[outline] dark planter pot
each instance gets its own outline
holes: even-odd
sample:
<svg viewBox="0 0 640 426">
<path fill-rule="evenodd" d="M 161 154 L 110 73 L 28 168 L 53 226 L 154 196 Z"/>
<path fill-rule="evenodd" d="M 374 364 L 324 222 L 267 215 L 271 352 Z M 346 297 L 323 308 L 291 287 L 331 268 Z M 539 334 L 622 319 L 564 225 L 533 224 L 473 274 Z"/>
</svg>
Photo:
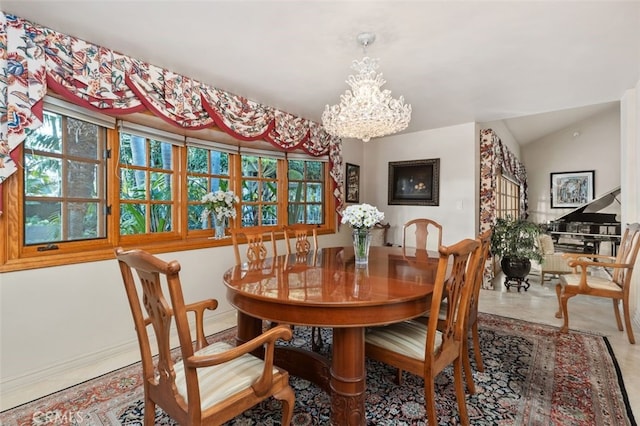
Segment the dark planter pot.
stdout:
<svg viewBox="0 0 640 426">
<path fill-rule="evenodd" d="M 531 269 L 531 263 L 529 259 L 511 258 L 506 257 L 501 259 L 501 266 L 504 273 L 507 278 L 511 278 L 524 279 L 529 273 Z"/>
</svg>

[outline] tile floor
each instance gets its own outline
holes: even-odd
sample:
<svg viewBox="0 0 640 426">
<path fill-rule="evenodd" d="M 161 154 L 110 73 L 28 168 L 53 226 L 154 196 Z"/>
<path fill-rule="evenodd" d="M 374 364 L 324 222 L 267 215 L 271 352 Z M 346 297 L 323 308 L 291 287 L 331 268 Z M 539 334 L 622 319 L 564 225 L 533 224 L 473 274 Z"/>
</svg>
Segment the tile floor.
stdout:
<svg viewBox="0 0 640 426">
<path fill-rule="evenodd" d="M 628 342 L 626 333 L 617 330 L 610 300 L 582 296 L 576 296 L 569 301 L 570 319 L 570 328 L 594 332 L 608 336 L 624 378 L 626 388 L 635 418 L 640 418 L 640 374 L 637 370 L 640 366 L 640 326 L 633 324 L 638 344 L 632 345 Z M 541 287 L 538 275 L 529 275 L 531 285 L 528 291 L 505 290 L 502 284 L 503 277 L 496 277 L 494 290 L 481 290 L 479 311 L 557 326 L 562 324 L 561 320 L 555 318 L 557 303 L 555 291 L 556 278 L 548 281 Z M 2 401 L 2 410 L 30 401 L 50 392 L 60 389 L 60 383 L 50 383 L 50 389 L 42 390 L 47 384 L 42 383 L 35 389 L 27 390 Z M 93 376 L 83 371 L 85 377 L 78 381 L 101 374 L 105 371 L 99 371 Z M 72 385 L 73 381 L 61 387 Z M 74 380 L 70 376 L 65 380 Z"/>
<path fill-rule="evenodd" d="M 570 320 L 569 325 L 570 329 L 594 332 L 607 336 L 611 345 L 623 375 L 624 382 L 634 416 L 638 420 L 640 415 L 640 328 L 637 323 L 633 323 L 636 344 L 629 343 L 626 331 L 618 331 L 611 300 L 586 296 L 576 296 L 568 301 L 569 316 Z M 533 271 L 529 277 L 530 287 L 527 291 L 514 289 L 506 290 L 502 284 L 504 278 L 498 275 L 494 282 L 495 290 L 482 290 L 479 301 L 479 311 L 535 322 L 561 327 L 563 321 L 554 317 L 558 307 L 555 287 L 558 280 L 554 278 L 547 280 L 541 287 L 539 276 Z"/>
</svg>

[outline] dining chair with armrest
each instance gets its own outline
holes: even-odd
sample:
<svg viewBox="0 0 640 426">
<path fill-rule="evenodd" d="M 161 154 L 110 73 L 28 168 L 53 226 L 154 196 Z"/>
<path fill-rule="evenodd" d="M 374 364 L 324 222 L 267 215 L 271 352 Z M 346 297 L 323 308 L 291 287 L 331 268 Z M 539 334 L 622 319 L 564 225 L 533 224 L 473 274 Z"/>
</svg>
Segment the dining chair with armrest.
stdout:
<svg viewBox="0 0 640 426">
<path fill-rule="evenodd" d="M 627 226 L 621 240 L 620 246 L 616 257 L 596 254 L 567 254 L 569 265 L 576 269 L 576 273 L 562 275 L 556 289 L 559 307 L 556 317 L 565 319 L 560 332 L 568 332 L 568 299 L 576 295 L 587 295 L 612 299 L 614 311 L 619 331 L 624 331 L 619 309 L 620 301 L 622 301 L 625 323 L 629 342 L 634 344 L 635 340 L 631 324 L 631 317 L 629 305 L 630 288 L 632 283 L 631 279 L 640 244 L 640 224 L 634 223 Z M 590 273 L 594 268 L 600 268 L 600 274 Z M 602 276 L 603 272 L 607 276 Z"/>
<path fill-rule="evenodd" d="M 439 312 L 444 295 L 447 294 L 447 311 L 444 324 L 439 324 L 439 318 L 435 315 L 430 317 L 427 324 L 414 320 L 373 328 L 365 334 L 365 350 L 366 356 L 423 377 L 428 424 L 438 424 L 437 420 L 435 400 L 435 377 L 449 365 L 453 364 L 456 395 L 462 424 L 469 424 L 465 398 L 463 375 L 463 340 L 467 338 L 467 323 L 469 304 L 473 287 L 473 276 L 480 258 L 480 243 L 476 240 L 466 239 L 448 247 L 441 246 L 439 250 L 439 258 L 434 288 L 431 298 L 431 312 Z"/>
<path fill-rule="evenodd" d="M 437 222 L 430 219 L 422 218 L 418 218 L 406 222 L 403 227 L 403 241 L 402 246 L 406 247 L 408 243 L 413 242 L 409 234 L 411 228 L 415 228 L 415 247 L 421 249 L 428 249 L 428 243 L 435 238 L 436 243 L 432 243 L 432 247 L 436 249 L 442 245 L 442 225 Z"/>
<path fill-rule="evenodd" d="M 141 354 L 144 385 L 144 425 L 149 426 L 155 425 L 155 407 L 158 406 L 177 422 L 184 425 L 221 424 L 233 418 L 271 396 L 282 402 L 282 424 L 290 424 L 293 412 L 295 397 L 289 382 L 289 374 L 273 365 L 275 343 L 279 339 L 290 340 L 292 335 L 290 328 L 286 326 L 276 327 L 237 347 L 225 342 L 208 343 L 204 331 L 204 310 L 216 310 L 218 301 L 211 299 L 185 305 L 179 274 L 181 267 L 177 261 L 166 262 L 142 250 L 124 250 L 118 247 L 115 252 L 118 261 L 134 322 Z M 178 336 L 180 353 L 171 355 L 171 332 L 174 326 Z M 264 347 L 264 361 L 250 353 Z M 195 320 L 195 346 L 192 337 L 189 316 Z M 158 358 L 154 364 L 152 347 L 155 341 Z"/>
</svg>

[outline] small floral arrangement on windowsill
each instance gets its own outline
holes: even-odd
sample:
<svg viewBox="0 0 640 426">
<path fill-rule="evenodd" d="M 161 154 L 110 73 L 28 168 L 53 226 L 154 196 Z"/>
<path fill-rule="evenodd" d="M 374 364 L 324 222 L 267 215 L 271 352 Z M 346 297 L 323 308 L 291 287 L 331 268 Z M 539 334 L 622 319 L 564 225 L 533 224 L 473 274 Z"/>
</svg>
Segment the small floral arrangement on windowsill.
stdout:
<svg viewBox="0 0 640 426">
<path fill-rule="evenodd" d="M 377 208 L 371 205 L 364 203 L 365 204 L 354 205 L 350 205 L 343 210 L 341 222 L 343 224 L 348 224 L 355 229 L 371 229 L 377 223 L 384 219 L 384 213 L 380 212 Z"/>
<path fill-rule="evenodd" d="M 205 221 L 210 214 L 213 214 L 218 221 L 228 220 L 228 218 L 236 218 L 236 211 L 235 206 L 239 201 L 238 196 L 232 191 L 226 191 L 218 190 L 216 191 L 207 193 L 202 197 L 201 201 L 205 207 L 202 213 L 202 220 Z"/>
</svg>

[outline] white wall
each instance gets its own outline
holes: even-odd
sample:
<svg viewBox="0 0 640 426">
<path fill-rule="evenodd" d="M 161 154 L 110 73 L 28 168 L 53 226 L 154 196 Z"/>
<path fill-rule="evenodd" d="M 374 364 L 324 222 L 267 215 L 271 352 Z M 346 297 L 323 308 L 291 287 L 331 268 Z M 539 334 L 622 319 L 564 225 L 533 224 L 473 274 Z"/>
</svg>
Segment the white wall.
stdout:
<svg viewBox="0 0 640 426">
<path fill-rule="evenodd" d="M 639 169 L 640 161 L 640 80 L 634 88 L 626 91 L 621 100 L 621 168 L 622 223 L 629 223 L 640 222 L 640 173 Z M 631 312 L 635 312 L 635 331 L 637 337 L 640 326 L 640 259 L 637 259 L 632 277 L 632 285 L 630 291 L 630 302 Z"/>
<path fill-rule="evenodd" d="M 474 122 L 461 125 L 376 139 L 364 144 L 365 177 L 363 183 L 364 201 L 376 206 L 385 213 L 385 220 L 391 224 L 387 238 L 393 244 L 402 244 L 402 225 L 408 220 L 420 217 L 430 218 L 443 225 L 443 244 L 448 245 L 468 237 L 473 238 L 477 235 L 479 209 L 477 199 L 479 184 L 479 134 Z M 440 158 L 440 177 L 439 206 L 410 206 L 388 205 L 388 163 L 394 161 L 420 160 Z"/>
<path fill-rule="evenodd" d="M 620 107 L 616 105 L 609 110 L 575 124 L 543 138 L 525 145 L 521 149 L 521 160 L 526 167 L 529 185 L 528 190 L 530 219 L 537 223 L 545 223 L 571 211 L 571 209 L 552 209 L 550 205 L 550 173 L 595 170 L 595 198 L 621 185 L 620 184 Z M 620 209 L 614 208 L 614 212 Z"/>
</svg>

